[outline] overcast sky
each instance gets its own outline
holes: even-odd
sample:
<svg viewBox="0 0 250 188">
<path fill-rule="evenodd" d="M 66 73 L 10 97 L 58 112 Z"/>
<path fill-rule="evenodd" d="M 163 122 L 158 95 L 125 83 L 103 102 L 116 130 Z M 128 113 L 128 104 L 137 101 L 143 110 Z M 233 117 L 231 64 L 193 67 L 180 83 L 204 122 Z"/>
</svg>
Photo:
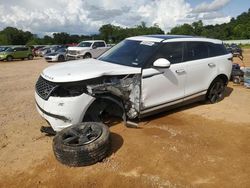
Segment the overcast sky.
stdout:
<svg viewBox="0 0 250 188">
<path fill-rule="evenodd" d="M 145 21 L 148 27 L 157 23 L 166 33 L 174 26 L 185 23 L 191 23 L 198 20 L 202 20 L 206 24 L 212 24 L 229 22 L 231 18 L 236 16 L 244 11 L 247 11 L 250 6 L 250 0 L 0 0 L 0 30 L 8 26 L 16 27 L 24 30 L 28 30 L 41 36 L 47 34 L 51 34 L 54 32 L 66 32 L 72 34 L 91 34 L 98 33 L 98 30 L 101 25 L 110 23 L 124 27 L 129 27 L 138 25 L 143 21 Z"/>
</svg>

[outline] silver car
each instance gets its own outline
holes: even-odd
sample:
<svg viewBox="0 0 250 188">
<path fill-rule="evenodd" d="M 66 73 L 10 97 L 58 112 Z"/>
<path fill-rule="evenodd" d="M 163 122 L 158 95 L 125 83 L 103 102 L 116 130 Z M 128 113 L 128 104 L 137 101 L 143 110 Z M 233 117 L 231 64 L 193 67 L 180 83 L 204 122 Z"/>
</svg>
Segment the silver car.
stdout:
<svg viewBox="0 0 250 188">
<path fill-rule="evenodd" d="M 66 55 L 67 49 L 65 48 L 61 48 L 55 52 L 49 53 L 44 56 L 46 61 L 49 62 L 62 62 L 66 60 Z"/>
</svg>

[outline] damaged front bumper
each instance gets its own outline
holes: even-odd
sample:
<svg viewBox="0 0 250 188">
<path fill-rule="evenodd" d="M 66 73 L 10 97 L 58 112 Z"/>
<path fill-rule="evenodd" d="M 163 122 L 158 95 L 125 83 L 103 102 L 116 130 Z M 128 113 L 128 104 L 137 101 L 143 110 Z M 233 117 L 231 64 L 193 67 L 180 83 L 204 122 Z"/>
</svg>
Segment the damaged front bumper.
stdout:
<svg viewBox="0 0 250 188">
<path fill-rule="evenodd" d="M 85 93 L 79 96 L 71 97 L 51 97 L 47 100 L 42 99 L 37 93 L 35 93 L 36 107 L 40 115 L 48 121 L 51 126 L 55 131 L 59 131 L 74 124 L 82 122 L 85 112 L 95 99 L 95 98 L 89 95 L 85 94 Z"/>
</svg>

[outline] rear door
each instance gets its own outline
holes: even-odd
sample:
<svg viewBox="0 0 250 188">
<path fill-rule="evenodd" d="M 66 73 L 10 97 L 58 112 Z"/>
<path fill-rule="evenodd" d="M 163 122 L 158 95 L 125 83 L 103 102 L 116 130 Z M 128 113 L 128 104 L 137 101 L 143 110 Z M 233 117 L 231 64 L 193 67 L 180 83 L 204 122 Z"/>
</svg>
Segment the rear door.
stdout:
<svg viewBox="0 0 250 188">
<path fill-rule="evenodd" d="M 187 76 L 187 82 L 185 90 L 185 97 L 189 97 L 190 98 L 205 94 L 211 82 L 211 79 L 216 77 L 217 73 L 217 67 L 215 59 L 211 57 L 209 57 L 209 43 L 207 42 L 202 42 L 198 41 L 196 42 L 187 42 L 186 45 L 186 51 L 185 56 Z"/>
<path fill-rule="evenodd" d="M 106 47 L 105 43 L 103 42 L 94 42 L 93 46 L 94 46 L 96 47 L 92 50 L 91 51 L 93 52 L 91 52 L 94 58 L 98 57 L 102 54 L 107 50 Z"/>
<path fill-rule="evenodd" d="M 184 44 L 183 42 L 170 42 L 164 44 L 158 51 L 155 57 L 152 61 L 152 63 L 159 58 L 164 58 L 170 61 L 171 64 L 169 68 L 156 68 L 151 66 L 142 70 L 142 87 L 141 108 L 141 115 L 145 114 L 151 111 L 153 111 L 176 104 L 182 102 L 184 97 L 186 76 L 186 66 L 183 62 Z"/>
</svg>

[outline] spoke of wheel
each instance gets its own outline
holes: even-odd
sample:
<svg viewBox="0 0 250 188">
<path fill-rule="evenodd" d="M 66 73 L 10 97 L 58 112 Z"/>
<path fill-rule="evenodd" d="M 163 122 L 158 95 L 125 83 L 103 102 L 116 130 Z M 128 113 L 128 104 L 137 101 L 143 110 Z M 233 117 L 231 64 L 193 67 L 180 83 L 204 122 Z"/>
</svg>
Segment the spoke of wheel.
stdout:
<svg viewBox="0 0 250 188">
<path fill-rule="evenodd" d="M 63 140 L 64 142 L 69 144 L 77 140 L 78 140 L 79 137 L 75 135 L 76 136 L 68 137 L 67 139 Z"/>
<path fill-rule="evenodd" d="M 81 136 L 80 136 L 79 140 L 79 144 L 83 144 L 89 141 L 89 140 L 86 134 Z"/>
<path fill-rule="evenodd" d="M 68 133 L 68 134 L 79 137 L 80 135 L 80 134 L 77 130 L 73 129 L 70 129 Z"/>
<path fill-rule="evenodd" d="M 90 125 L 86 125 L 86 127 L 85 125 L 83 129 L 81 129 L 81 135 L 86 135 L 89 130 L 91 129 L 92 130 Z"/>
</svg>

